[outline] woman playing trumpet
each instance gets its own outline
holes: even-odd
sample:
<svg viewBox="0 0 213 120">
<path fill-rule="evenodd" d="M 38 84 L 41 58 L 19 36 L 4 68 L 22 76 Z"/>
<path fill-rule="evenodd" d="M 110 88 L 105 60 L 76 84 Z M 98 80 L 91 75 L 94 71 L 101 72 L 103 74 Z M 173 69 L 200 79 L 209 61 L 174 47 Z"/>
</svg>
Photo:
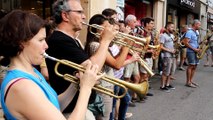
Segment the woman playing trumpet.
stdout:
<svg viewBox="0 0 213 120">
<path fill-rule="evenodd" d="M 33 119 L 42 120 L 46 119 L 51 120 L 65 120 L 65 118 L 60 111 L 60 107 L 63 103 L 59 101 L 63 101 L 62 98 L 69 98 L 70 92 L 70 87 L 62 94 L 58 96 L 54 90 L 50 87 L 44 78 L 32 65 L 40 65 L 43 59 L 43 54 L 48 47 L 45 41 L 46 34 L 44 25 L 44 21 L 36 15 L 31 13 L 19 10 L 15 10 L 10 13 L 0 20 L 0 55 L 3 55 L 5 57 L 10 58 L 10 66 L 8 71 L 3 81 L 1 88 L 1 102 L 4 113 L 7 119 L 13 120 L 18 119 Z M 86 70 L 84 74 L 82 73 L 78 74 L 80 79 L 80 92 L 77 103 L 73 112 L 68 119 L 77 120 L 84 120 L 87 106 L 87 104 L 91 91 L 91 89 L 94 85 L 97 79 L 103 76 L 101 75 L 97 75 L 98 69 L 98 65 L 93 65 L 88 61 L 86 65 Z"/>
<path fill-rule="evenodd" d="M 130 59 L 126 61 L 125 60 L 129 50 L 129 48 L 124 46 L 123 48 L 122 46 L 120 53 L 115 57 L 113 57 L 112 53 L 109 51 L 106 58 L 105 65 L 104 65 L 102 70 L 108 75 L 110 76 L 114 76 L 113 69 L 119 69 L 125 65 L 131 62 L 136 61 L 139 56 L 135 58 L 133 57 Z M 89 27 L 88 29 L 86 47 L 85 45 L 85 50 L 90 54 L 88 55 L 93 55 L 96 51 L 100 44 L 99 38 L 95 35 L 92 33 L 95 33 L 100 34 L 102 31 L 95 28 L 91 28 Z M 104 104 L 105 104 L 105 112 L 102 114 L 104 115 L 103 117 L 98 115 L 97 114 L 96 119 L 104 119 L 108 120 L 110 116 L 110 114 L 112 110 L 112 98 L 109 96 L 105 96 L 107 95 L 99 94 L 102 96 Z M 110 25 L 109 20 L 105 17 L 103 15 L 97 14 L 90 19 L 89 23 L 90 25 L 95 24 L 99 25 L 103 27 Z M 100 84 L 106 88 L 109 88 L 113 90 L 114 86 L 110 83 L 104 81 Z M 115 29 L 119 30 L 119 28 L 118 26 L 114 26 L 116 27 Z M 127 99 L 125 98 L 129 96 L 127 95 L 121 99 Z M 112 18 L 110 21 L 113 22 Z M 126 108 L 128 106 L 127 104 Z M 121 113 L 120 115 L 122 115 Z M 125 116 L 125 113 L 124 114 Z"/>
</svg>

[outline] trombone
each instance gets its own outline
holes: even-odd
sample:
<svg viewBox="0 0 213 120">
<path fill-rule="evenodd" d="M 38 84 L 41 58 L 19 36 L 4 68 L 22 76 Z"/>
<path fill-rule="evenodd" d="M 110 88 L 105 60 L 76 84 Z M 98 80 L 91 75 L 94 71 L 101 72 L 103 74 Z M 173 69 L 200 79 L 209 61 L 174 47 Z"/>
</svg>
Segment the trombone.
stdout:
<svg viewBox="0 0 213 120">
<path fill-rule="evenodd" d="M 96 85 L 91 89 L 93 89 L 99 92 L 103 93 L 112 97 L 119 98 L 117 99 L 124 97 L 128 90 L 129 89 L 135 92 L 140 96 L 144 96 L 147 93 L 148 89 L 148 83 L 145 81 L 139 84 L 134 84 L 118 79 L 111 77 L 105 75 L 100 79 L 105 80 L 105 81 L 118 86 L 124 89 L 124 93 L 123 94 L 119 96 L 114 94 L 114 93 L 111 89 L 105 88 L 100 85 Z M 45 53 L 44 52 L 44 57 L 57 62 L 54 69 L 56 75 L 63 78 L 68 81 L 73 83 L 79 85 L 79 78 L 76 77 L 72 75 L 66 73 L 64 74 L 59 73 L 58 68 L 60 64 L 62 64 L 80 71 L 83 72 L 85 71 L 85 68 L 82 66 L 73 62 L 66 60 L 60 60 L 56 58 L 52 57 Z M 100 71 L 98 74 L 102 74 Z"/>
<path fill-rule="evenodd" d="M 143 52 L 144 50 L 140 48 L 135 47 L 131 45 L 127 45 L 129 44 L 123 40 L 126 39 L 127 39 L 131 41 L 135 44 L 140 45 L 138 46 L 143 46 L 148 43 L 149 43 L 149 42 L 151 38 L 147 37 L 149 38 L 142 38 L 127 34 L 120 32 L 118 32 L 115 37 L 115 38 L 112 42 L 116 43 L 114 44 L 118 44 L 124 46 L 125 46 L 135 51 L 139 52 Z M 96 24 L 90 24 L 83 22 L 82 23 L 82 24 L 87 26 L 90 27 L 89 32 L 93 34 L 97 37 L 100 37 L 100 34 L 98 33 L 94 33 L 92 30 L 92 28 L 95 28 L 99 30 L 104 30 L 104 27 L 101 26 Z"/>
</svg>

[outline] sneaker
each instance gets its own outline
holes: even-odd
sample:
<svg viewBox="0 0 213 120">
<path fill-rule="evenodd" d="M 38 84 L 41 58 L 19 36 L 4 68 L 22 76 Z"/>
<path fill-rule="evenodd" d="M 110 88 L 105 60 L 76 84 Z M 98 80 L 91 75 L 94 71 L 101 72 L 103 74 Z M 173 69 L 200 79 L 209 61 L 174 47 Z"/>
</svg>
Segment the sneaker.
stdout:
<svg viewBox="0 0 213 120">
<path fill-rule="evenodd" d="M 165 87 L 172 90 L 176 90 L 174 89 L 176 88 L 171 85 Z"/>
<path fill-rule="evenodd" d="M 161 71 L 160 70 L 159 75 L 162 75 L 163 72 Z"/>
<path fill-rule="evenodd" d="M 147 93 L 146 96 L 155 96 L 151 93 Z"/>
<path fill-rule="evenodd" d="M 129 107 L 136 107 L 135 103 L 134 103 L 130 101 L 129 103 Z"/>
<path fill-rule="evenodd" d="M 131 117 L 132 117 L 133 114 L 132 113 L 128 113 L 128 111 L 125 115 L 125 119 L 127 119 Z"/>
<path fill-rule="evenodd" d="M 179 67 L 179 70 L 185 71 L 186 70 L 182 67 Z"/>
<path fill-rule="evenodd" d="M 170 90 L 166 87 L 160 87 L 160 91 L 161 90 L 165 92 L 170 92 Z"/>
</svg>

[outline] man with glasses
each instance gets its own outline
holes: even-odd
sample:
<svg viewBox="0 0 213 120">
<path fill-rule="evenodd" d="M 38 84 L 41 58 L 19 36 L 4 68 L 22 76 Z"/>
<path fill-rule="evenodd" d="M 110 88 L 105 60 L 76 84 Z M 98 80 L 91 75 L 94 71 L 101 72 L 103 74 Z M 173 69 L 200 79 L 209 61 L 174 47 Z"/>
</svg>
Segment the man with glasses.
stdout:
<svg viewBox="0 0 213 120">
<path fill-rule="evenodd" d="M 107 26 L 103 31 L 100 38 L 100 46 L 96 53 L 93 56 L 89 57 L 81 46 L 79 42 L 75 39 L 76 35 L 82 28 L 83 27 L 82 22 L 84 22 L 85 18 L 86 18 L 79 0 L 58 0 L 54 3 L 53 8 L 53 14 L 57 27 L 49 38 L 48 41 L 49 48 L 46 52 L 51 56 L 61 59 L 65 59 L 74 62 L 78 64 L 83 64 L 85 61 L 90 60 L 93 64 L 97 64 L 99 67 L 99 71 L 100 71 L 105 61 L 108 50 L 108 47 L 111 41 L 114 37 L 116 33 L 116 32 L 113 28 L 113 26 Z M 47 65 L 49 73 L 50 80 L 50 84 L 56 91 L 59 94 L 63 92 L 67 89 L 70 84 L 70 82 L 66 81 L 61 77 L 57 76 L 54 71 L 55 62 L 47 59 Z M 73 99 L 68 97 L 66 102 L 67 106 L 61 106 L 61 111 L 62 109 L 63 113 L 68 113 L 72 112 L 72 111 L 75 106 L 78 96 L 78 91 L 76 94 L 76 88 L 74 88 L 72 92 L 69 94 L 73 94 Z M 58 70 L 63 74 L 67 73 L 72 75 L 74 74 L 76 70 L 70 67 L 64 66 L 65 65 L 60 65 Z M 90 103 L 94 101 L 96 94 L 93 92 L 90 99 Z"/>
</svg>

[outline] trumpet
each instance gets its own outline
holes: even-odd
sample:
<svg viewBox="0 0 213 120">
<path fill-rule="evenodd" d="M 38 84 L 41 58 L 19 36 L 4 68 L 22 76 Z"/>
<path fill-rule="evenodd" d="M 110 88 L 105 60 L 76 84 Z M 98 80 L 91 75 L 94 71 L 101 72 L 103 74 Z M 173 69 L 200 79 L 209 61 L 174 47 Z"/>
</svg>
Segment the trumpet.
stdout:
<svg viewBox="0 0 213 120">
<path fill-rule="evenodd" d="M 114 44 L 118 44 L 124 46 L 125 46 L 135 51 L 139 52 L 143 52 L 144 50 L 140 48 L 135 47 L 131 45 L 127 45 L 129 44 L 123 40 L 126 39 L 127 39 L 131 41 L 135 44 L 139 45 L 140 46 L 145 46 L 143 45 L 148 44 L 151 38 L 147 37 L 149 38 L 142 38 L 127 34 L 120 32 L 118 32 L 115 37 L 115 38 L 112 42 L 116 43 Z M 92 30 L 92 28 L 95 28 L 99 30 L 104 30 L 104 27 L 101 26 L 96 24 L 91 24 L 91 25 L 84 22 L 81 23 L 84 25 L 88 25 L 86 26 L 90 27 L 89 32 L 95 35 L 96 37 L 100 37 L 100 34 L 98 33 L 94 33 Z"/>
<path fill-rule="evenodd" d="M 101 79 L 105 81 L 118 86 L 124 89 L 124 93 L 121 95 L 115 95 L 113 91 L 111 89 L 105 88 L 100 85 L 95 85 L 92 89 L 110 96 L 112 97 L 119 98 L 117 99 L 124 97 L 128 90 L 129 89 L 135 92 L 140 96 L 144 96 L 147 93 L 148 89 L 148 83 L 144 81 L 143 83 L 138 84 L 134 84 L 118 79 L 104 75 Z M 56 75 L 58 75 L 60 77 L 64 78 L 64 79 L 73 83 L 79 85 L 79 78 L 76 77 L 72 75 L 68 74 L 63 74 L 59 73 L 58 68 L 60 64 L 62 64 L 75 69 L 79 71 L 84 72 L 85 70 L 86 69 L 82 66 L 73 62 L 66 60 L 60 60 L 56 58 L 52 57 L 45 53 L 44 52 L 44 57 L 57 62 L 54 69 Z M 102 74 L 100 71 L 98 74 Z"/>
<path fill-rule="evenodd" d="M 151 77 L 155 74 L 153 73 L 152 70 L 142 58 L 137 62 L 148 72 L 148 73 Z M 133 55 L 134 53 L 134 51 L 130 50 L 129 53 Z"/>
</svg>

